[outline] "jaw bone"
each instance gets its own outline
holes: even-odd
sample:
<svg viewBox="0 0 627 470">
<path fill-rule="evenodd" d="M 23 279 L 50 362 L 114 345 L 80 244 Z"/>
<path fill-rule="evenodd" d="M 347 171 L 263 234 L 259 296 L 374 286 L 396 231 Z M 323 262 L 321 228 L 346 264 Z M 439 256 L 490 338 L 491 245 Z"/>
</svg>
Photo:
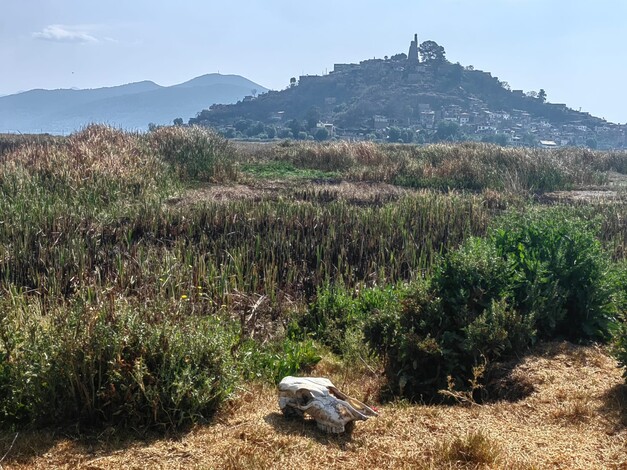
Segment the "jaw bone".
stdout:
<svg viewBox="0 0 627 470">
<path fill-rule="evenodd" d="M 366 420 L 370 417 L 379 415 L 374 410 L 361 402 L 346 395 L 336 388 L 331 381 L 325 378 L 313 377 L 297 377 L 287 376 L 278 384 L 279 396 L 279 405 L 283 413 L 287 416 L 302 416 L 306 413 L 314 418 L 319 428 L 324 431 L 332 433 L 341 433 L 345 431 L 345 425 L 357 420 Z"/>
</svg>

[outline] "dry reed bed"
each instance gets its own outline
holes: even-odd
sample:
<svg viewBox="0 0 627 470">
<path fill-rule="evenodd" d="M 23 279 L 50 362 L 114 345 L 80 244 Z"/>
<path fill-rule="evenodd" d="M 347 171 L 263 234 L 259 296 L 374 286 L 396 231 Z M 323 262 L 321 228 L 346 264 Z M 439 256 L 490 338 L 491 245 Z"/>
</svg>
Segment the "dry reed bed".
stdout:
<svg viewBox="0 0 627 470">
<path fill-rule="evenodd" d="M 603 173 L 610 171 L 627 173 L 627 152 L 594 152 L 584 149 L 562 149 L 555 151 L 526 148 L 505 148 L 487 144 L 470 143 L 458 144 L 439 144 L 424 146 L 402 145 L 383 145 L 370 142 L 336 142 L 327 144 L 286 142 L 278 145 L 257 146 L 239 151 L 244 160 L 257 162 L 280 161 L 289 162 L 297 167 L 325 171 L 339 171 L 345 179 L 356 181 L 378 181 L 417 187 L 484 189 L 488 188 L 515 191 L 542 191 L 569 188 L 576 186 L 604 183 L 607 179 Z"/>
<path fill-rule="evenodd" d="M 381 417 L 357 424 L 352 435 L 330 436 L 318 431 L 311 421 L 286 420 L 279 412 L 274 389 L 268 386 L 250 385 L 232 402 L 225 406 L 213 425 L 196 427 L 191 432 L 171 439 L 163 438 L 138 442 L 119 436 L 111 428 L 92 440 L 77 441 L 45 432 L 26 433 L 20 436 L 3 465 L 8 469 L 78 468 L 101 469 L 126 468 L 204 468 L 228 469 L 261 468 L 519 468 L 618 469 L 627 468 L 627 417 L 624 410 L 627 391 L 615 362 L 601 348 L 575 346 L 568 343 L 552 343 L 538 348 L 514 369 L 512 376 L 534 387 L 534 392 L 516 403 L 502 402 L 480 406 L 441 406 L 390 404 L 380 406 Z M 323 361 L 314 373 L 330 376 L 340 386 L 360 398 L 367 399 L 377 380 Z M 6 448 L 14 436 L 6 432 L 2 437 L 2 449 Z"/>
</svg>

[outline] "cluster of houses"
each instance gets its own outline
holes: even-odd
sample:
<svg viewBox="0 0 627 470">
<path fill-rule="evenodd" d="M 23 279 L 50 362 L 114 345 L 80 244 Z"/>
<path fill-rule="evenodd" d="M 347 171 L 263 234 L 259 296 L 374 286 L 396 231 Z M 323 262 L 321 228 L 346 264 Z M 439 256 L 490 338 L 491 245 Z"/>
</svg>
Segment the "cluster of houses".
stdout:
<svg viewBox="0 0 627 470">
<path fill-rule="evenodd" d="M 392 128 L 400 128 L 409 141 L 433 141 L 441 137 L 438 132 L 443 123 L 454 123 L 455 133 L 449 137 L 455 140 L 493 141 L 503 145 L 552 147 L 577 146 L 604 149 L 627 149 L 627 125 L 612 124 L 584 113 L 573 111 L 564 104 L 547 103 L 521 90 L 513 90 L 487 72 L 447 62 L 442 54 L 439 60 L 423 56 L 422 49 L 415 34 L 407 54 L 399 54 L 381 59 L 370 59 L 355 63 L 335 64 L 332 72 L 326 75 L 304 75 L 290 80 L 290 90 L 309 97 L 318 95 L 320 104 L 319 109 L 323 121 L 317 124 L 331 138 L 358 140 L 369 139 L 386 140 Z M 289 128 L 286 114 L 295 115 L 294 110 L 271 112 L 267 120 L 279 130 Z M 359 109 L 347 118 L 345 112 L 348 103 L 354 103 L 354 90 L 361 90 Z M 407 102 L 393 110 L 380 104 L 391 98 L 398 102 L 398 96 L 407 96 Z M 486 101 L 499 101 L 506 102 L 502 111 L 488 106 Z M 362 113 L 369 108 L 380 114 L 387 108 L 392 115 Z M 308 129 L 310 139 L 318 129 Z M 281 92 L 269 92 L 267 96 L 273 95 L 279 96 Z M 242 101 L 256 101 L 252 95 Z M 379 91 L 369 96 L 371 88 Z M 441 47 L 431 41 L 433 47 Z"/>
<path fill-rule="evenodd" d="M 434 109 L 428 104 L 420 104 L 415 118 L 404 120 L 393 119 L 380 115 L 373 115 L 371 127 L 375 131 L 385 130 L 392 126 L 407 127 L 415 131 L 435 131 L 440 122 L 452 122 L 458 125 L 461 135 L 474 140 L 480 140 L 485 137 L 503 136 L 502 140 L 513 146 L 534 144 L 546 148 L 569 146 L 593 146 L 600 149 L 627 148 L 627 124 L 623 125 L 608 123 L 592 127 L 576 121 L 559 124 L 553 124 L 546 119 L 533 117 L 527 112 L 519 110 L 506 111 L 491 111 L 478 103 L 465 109 L 457 105 L 444 106 L 440 109 Z M 362 131 L 350 137 L 358 138 Z"/>
</svg>

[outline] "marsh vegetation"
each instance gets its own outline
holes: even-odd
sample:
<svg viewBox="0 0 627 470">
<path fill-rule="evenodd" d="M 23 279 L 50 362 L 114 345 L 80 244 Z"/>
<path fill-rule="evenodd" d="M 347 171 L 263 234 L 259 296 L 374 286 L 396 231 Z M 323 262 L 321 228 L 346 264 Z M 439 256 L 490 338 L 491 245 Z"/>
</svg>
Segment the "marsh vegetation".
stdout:
<svg viewBox="0 0 627 470">
<path fill-rule="evenodd" d="M 66 138 L 0 138 L 0 422 L 5 431 L 76 425 L 84 432 L 111 427 L 171 431 L 211 421 L 250 389 L 267 389 L 284 375 L 304 373 L 318 366 L 342 380 L 373 401 L 400 403 L 492 403 L 525 386 L 511 374 L 533 347 L 553 341 L 601 345 L 605 360 L 610 351 L 623 365 L 627 360 L 626 306 L 627 296 L 625 189 L 612 182 L 627 172 L 627 153 L 570 149 L 550 151 L 477 144 L 414 146 L 361 143 L 282 143 L 274 145 L 236 146 L 207 129 L 173 127 L 138 135 L 93 125 Z M 478 465 L 500 465 L 506 452 L 490 446 L 489 432 L 475 431 L 440 442 L 436 465 L 468 459 Z M 613 190 L 613 197 L 591 201 L 547 198 L 548 193 L 592 188 Z M 584 402 L 574 413 L 586 420 L 593 411 Z M 381 423 L 371 432 L 384 433 Z"/>
</svg>

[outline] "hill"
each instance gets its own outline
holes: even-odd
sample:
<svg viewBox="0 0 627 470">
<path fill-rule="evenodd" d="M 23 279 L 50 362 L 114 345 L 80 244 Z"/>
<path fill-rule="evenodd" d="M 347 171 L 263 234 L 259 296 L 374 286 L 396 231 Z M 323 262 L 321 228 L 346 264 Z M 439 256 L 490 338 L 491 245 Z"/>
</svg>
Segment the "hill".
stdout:
<svg viewBox="0 0 627 470">
<path fill-rule="evenodd" d="M 162 124 L 171 123 L 174 118 L 180 117 L 186 119 L 194 115 L 203 102 L 209 105 L 216 103 L 233 103 L 256 91 L 265 92 L 265 88 L 243 77 L 235 75 L 207 74 L 177 85 L 167 87 L 161 86 L 151 81 L 145 81 L 112 87 L 79 90 L 71 89 L 46 90 L 38 89 L 12 95 L 0 97 L 0 132 L 43 133 L 69 133 L 93 122 L 110 124 L 116 127 L 133 130 L 142 130 L 147 128 L 149 123 Z"/>
<path fill-rule="evenodd" d="M 551 141 L 558 145 L 585 145 L 612 148 L 625 146 L 625 128 L 588 114 L 576 111 L 563 104 L 548 103 L 545 90 L 526 92 L 510 89 L 508 84 L 487 72 L 447 62 L 443 48 L 432 41 L 425 41 L 419 47 L 417 37 L 412 42 L 409 54 L 400 53 L 383 59 L 369 59 L 356 64 L 335 64 L 332 72 L 322 76 L 302 76 L 297 80 L 293 78 L 289 89 L 269 92 L 233 105 L 215 105 L 201 112 L 190 123 L 227 128 L 239 120 L 246 119 L 291 129 L 295 138 L 302 131 L 314 136 L 317 121 L 325 122 L 331 134 L 351 138 L 388 138 L 387 129 L 394 127 L 418 132 L 422 140 L 471 140 L 495 141 L 502 144 L 508 143 Z M 416 141 L 415 134 L 406 134 L 389 140 Z"/>
</svg>

